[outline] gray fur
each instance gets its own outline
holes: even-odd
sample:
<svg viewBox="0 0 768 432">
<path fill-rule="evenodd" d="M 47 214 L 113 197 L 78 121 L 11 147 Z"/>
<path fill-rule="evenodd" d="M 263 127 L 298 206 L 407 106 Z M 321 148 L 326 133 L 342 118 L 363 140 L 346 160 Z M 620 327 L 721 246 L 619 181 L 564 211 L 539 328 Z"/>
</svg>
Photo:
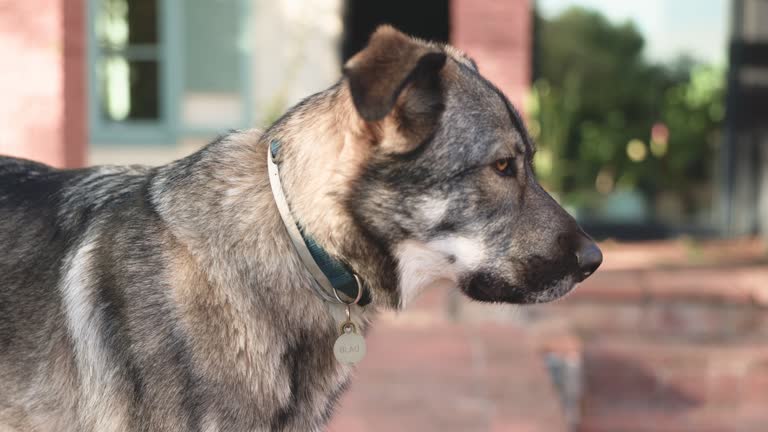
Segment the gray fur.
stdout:
<svg viewBox="0 0 768 432">
<path fill-rule="evenodd" d="M 348 382 L 352 369 L 336 362 L 331 350 L 344 309 L 322 302 L 309 287 L 311 279 L 291 247 L 271 195 L 265 168 L 268 142 L 278 138 L 284 146 L 279 158 L 285 191 L 295 217 L 316 240 L 355 271 L 370 290 L 373 304 L 352 313 L 363 332 L 378 308 L 398 308 L 404 303 L 404 288 L 417 272 L 440 272 L 444 265 L 460 289 L 477 300 L 528 303 L 556 299 L 583 278 L 576 255 L 585 236 L 574 222 L 536 183 L 531 168 L 532 144 L 510 102 L 480 76 L 470 61 L 452 48 L 423 44 L 386 28 L 375 35 L 371 47 L 349 62 L 347 71 L 361 80 L 354 92 L 366 92 L 382 78 L 365 76 L 371 68 L 355 69 L 377 55 L 377 42 L 398 47 L 389 67 L 396 71 L 401 54 L 415 72 L 397 74 L 401 84 L 380 86 L 396 93 L 381 100 L 391 105 L 382 111 L 373 97 L 352 97 L 346 77 L 329 89 L 306 99 L 265 132 L 241 131 L 224 136 L 193 155 L 162 167 L 100 167 L 64 171 L 14 158 L 0 158 L 0 370 L 0 431 L 163 431 L 320 431 Z M 423 248 L 438 267 L 413 270 L 405 257 Z M 513 156 L 519 174 L 506 178 L 493 171 L 494 160 Z M 357 113 L 353 100 L 364 100 L 371 113 L 390 112 L 384 119 L 366 120 Z M 477 258 L 463 249 L 464 239 L 483 254 Z"/>
</svg>

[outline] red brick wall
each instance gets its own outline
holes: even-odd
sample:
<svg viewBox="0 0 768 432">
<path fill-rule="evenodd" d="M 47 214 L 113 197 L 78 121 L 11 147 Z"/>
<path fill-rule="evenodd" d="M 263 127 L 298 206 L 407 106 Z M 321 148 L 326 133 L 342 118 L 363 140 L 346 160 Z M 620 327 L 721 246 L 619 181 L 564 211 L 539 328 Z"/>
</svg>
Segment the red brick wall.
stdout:
<svg viewBox="0 0 768 432">
<path fill-rule="evenodd" d="M 481 73 L 502 90 L 522 113 L 526 94 L 530 88 L 532 49 L 532 21 L 530 0 L 452 0 L 451 9 L 452 43 L 466 52 L 477 62 Z"/>
<path fill-rule="evenodd" d="M 29 158 L 62 167 L 81 166 L 85 160 L 86 139 L 85 48 L 85 0 L 0 0 L 0 102 L 0 153 Z"/>
<path fill-rule="evenodd" d="M 78 167 L 86 164 L 87 152 L 87 85 L 86 18 L 86 0 L 60 0 L 66 5 L 63 12 L 64 42 L 64 94 L 65 108 L 63 112 L 63 139 L 66 150 L 64 154 L 64 165 L 68 167 Z"/>
</svg>

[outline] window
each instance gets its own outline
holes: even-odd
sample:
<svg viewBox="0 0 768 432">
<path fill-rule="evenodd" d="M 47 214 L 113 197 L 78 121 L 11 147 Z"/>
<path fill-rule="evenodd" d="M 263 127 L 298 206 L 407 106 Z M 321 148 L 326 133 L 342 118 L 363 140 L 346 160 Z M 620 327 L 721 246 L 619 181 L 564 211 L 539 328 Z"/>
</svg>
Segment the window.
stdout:
<svg viewBox="0 0 768 432">
<path fill-rule="evenodd" d="M 247 127 L 252 120 L 251 63 L 248 36 L 250 0 L 89 0 L 89 99 L 89 118 L 91 141 L 95 144 L 129 144 L 174 145 L 185 136 L 213 136 L 229 129 Z"/>
<path fill-rule="evenodd" d="M 159 121 L 161 112 L 159 91 L 160 69 L 160 44 L 158 28 L 158 0 L 102 0 L 95 23 L 98 54 L 97 74 L 99 95 L 99 110 L 101 118 L 106 122 L 135 121 Z"/>
<path fill-rule="evenodd" d="M 95 143 L 170 143 L 174 141 L 172 130 L 172 84 L 169 80 L 170 61 L 169 48 L 174 41 L 168 27 L 169 6 L 173 0 L 89 0 L 89 7 L 89 121 L 91 141 Z"/>
</svg>

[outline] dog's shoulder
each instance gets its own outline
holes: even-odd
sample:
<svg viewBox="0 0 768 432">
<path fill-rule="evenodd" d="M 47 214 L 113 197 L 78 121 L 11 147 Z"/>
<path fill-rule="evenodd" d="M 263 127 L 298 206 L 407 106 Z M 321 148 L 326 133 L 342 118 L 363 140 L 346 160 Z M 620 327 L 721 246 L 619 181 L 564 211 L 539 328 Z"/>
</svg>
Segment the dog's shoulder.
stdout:
<svg viewBox="0 0 768 432">
<path fill-rule="evenodd" d="M 47 230 L 61 230 L 71 235 L 86 228 L 101 211 L 117 205 L 127 197 L 141 193 L 150 178 L 151 168 L 140 166 L 99 166 L 68 170 L 55 168 L 36 162 L 9 157 L 0 157 L 0 216 L 8 222 L 2 224 L 7 230 L 24 229 L 36 224 L 47 226 Z"/>
<path fill-rule="evenodd" d="M 0 191 L 4 192 L 0 195 L 8 198 L 11 193 L 27 192 L 28 187 L 48 182 L 52 177 L 56 177 L 59 170 L 44 164 L 24 159 L 4 156 L 0 156 Z"/>
<path fill-rule="evenodd" d="M 0 211 L 7 212 L 16 212 L 28 209 L 50 206 L 51 198 L 56 196 L 60 191 L 68 178 L 73 178 L 77 176 L 75 171 L 70 172 L 59 170 L 44 164 L 28 160 L 10 157 L 0 157 Z"/>
<path fill-rule="evenodd" d="M 54 169 L 47 165 L 29 160 L 7 156 L 0 156 L 0 177 L 22 174 L 31 171 L 49 171 Z"/>
<path fill-rule="evenodd" d="M 25 207 L 41 205 L 51 208 L 90 206 L 131 190 L 137 185 L 145 181 L 151 169 L 143 166 L 99 166 L 77 169 L 57 169 L 41 163 L 17 158 L 0 156 L 0 206 L 5 208 L 14 207 Z"/>
</svg>

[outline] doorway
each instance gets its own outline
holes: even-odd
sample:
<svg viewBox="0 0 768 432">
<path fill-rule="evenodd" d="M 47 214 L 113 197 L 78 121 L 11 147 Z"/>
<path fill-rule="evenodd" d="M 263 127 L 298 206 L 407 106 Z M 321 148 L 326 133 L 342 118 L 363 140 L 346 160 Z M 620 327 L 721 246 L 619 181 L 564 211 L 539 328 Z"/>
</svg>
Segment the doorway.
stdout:
<svg viewBox="0 0 768 432">
<path fill-rule="evenodd" d="M 450 35 L 450 0 L 421 0 L 417 1 L 409 0 L 365 1 L 346 0 L 344 11 L 344 30 L 342 40 L 342 63 L 346 61 L 365 46 L 371 34 L 379 25 L 388 24 L 410 35 L 431 41 L 448 42 Z"/>
</svg>

